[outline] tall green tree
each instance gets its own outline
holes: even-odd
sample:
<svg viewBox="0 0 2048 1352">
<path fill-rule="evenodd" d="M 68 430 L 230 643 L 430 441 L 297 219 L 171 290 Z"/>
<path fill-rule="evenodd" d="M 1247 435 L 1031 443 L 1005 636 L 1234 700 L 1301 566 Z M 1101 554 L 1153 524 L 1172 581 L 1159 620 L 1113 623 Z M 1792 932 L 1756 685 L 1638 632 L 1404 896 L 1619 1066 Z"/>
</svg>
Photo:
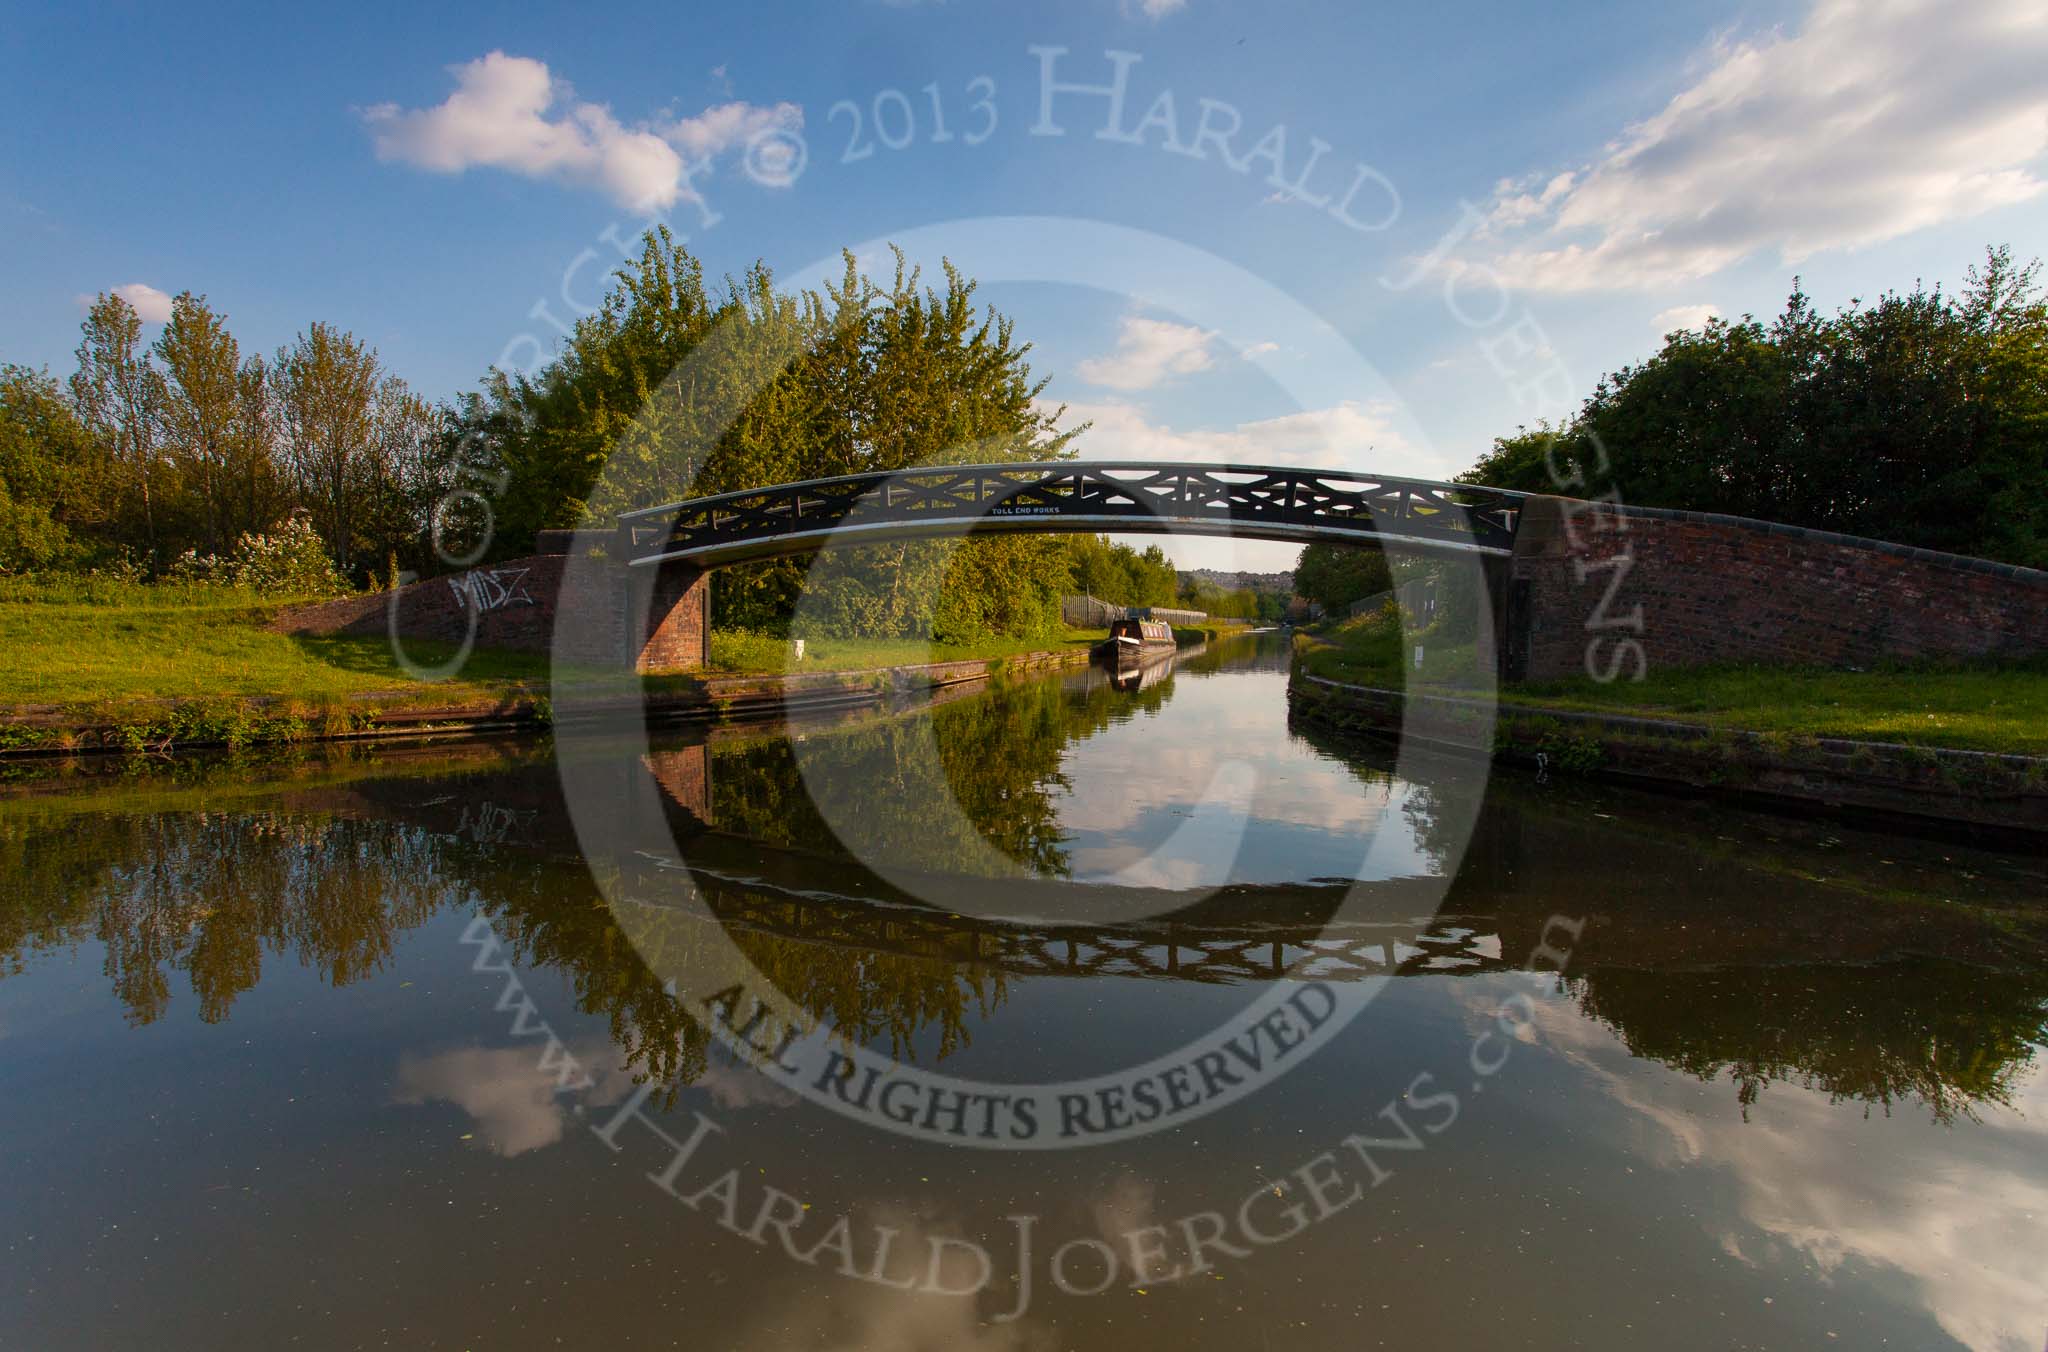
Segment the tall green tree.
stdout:
<svg viewBox="0 0 2048 1352">
<path fill-rule="evenodd" d="M 178 468 L 202 546 L 209 553 L 221 553 L 244 532 L 260 532 L 281 517 L 285 506 L 284 486 L 275 461 L 264 368 L 260 361 L 243 362 L 237 341 L 204 298 L 187 291 L 174 299 L 172 313 L 153 350 L 163 370 L 164 392 L 159 415 L 165 453 Z"/>
<path fill-rule="evenodd" d="M 1127 544 L 1096 535 L 1066 536 L 1064 547 L 1072 590 L 1115 605 L 1175 607 L 1179 599 L 1178 571 L 1156 543 L 1140 551 Z"/>
<path fill-rule="evenodd" d="M 414 394 L 403 380 L 383 369 L 376 351 L 350 333 L 317 322 L 279 353 L 269 369 L 269 399 L 296 501 L 308 509 L 335 562 L 361 579 L 385 576 L 399 559 L 424 564 L 425 538 L 435 499 L 451 485 L 453 456 L 459 448 L 450 438 L 446 413 Z"/>
<path fill-rule="evenodd" d="M 160 514 L 173 486 L 160 449 L 159 412 L 163 399 L 163 380 L 141 343 L 141 321 L 132 306 L 117 294 L 101 293 L 89 308 L 76 354 L 78 369 L 71 379 L 72 400 L 79 419 L 115 471 L 112 486 L 119 505 L 117 542 L 141 547 L 153 567 L 163 562 Z"/>
<path fill-rule="evenodd" d="M 428 535 L 437 503 L 457 486 L 447 411 L 413 392 L 401 378 L 388 374 L 379 383 L 373 403 L 373 454 L 367 459 L 359 484 L 361 504 L 356 518 L 355 559 L 365 570 L 390 580 L 401 567 L 423 572 L 436 567 Z"/>
</svg>

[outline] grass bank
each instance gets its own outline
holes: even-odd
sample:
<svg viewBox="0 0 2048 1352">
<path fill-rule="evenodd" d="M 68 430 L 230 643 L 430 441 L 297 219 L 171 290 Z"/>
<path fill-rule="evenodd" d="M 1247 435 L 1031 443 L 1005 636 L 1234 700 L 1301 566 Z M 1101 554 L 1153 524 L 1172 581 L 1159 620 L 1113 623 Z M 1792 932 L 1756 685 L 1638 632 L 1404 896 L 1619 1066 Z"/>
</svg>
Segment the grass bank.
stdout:
<svg viewBox="0 0 2048 1352">
<path fill-rule="evenodd" d="M 449 698 L 474 698 L 513 682 L 546 678 L 545 660 L 533 655 L 476 651 L 457 679 L 435 683 L 416 681 L 399 668 L 383 639 L 294 637 L 270 632 L 264 627 L 278 611 L 305 598 L 268 596 L 213 586 L 56 587 L 40 595 L 17 586 L 0 593 L 0 642 L 9 658 L 0 668 L 0 705 L 92 706 L 108 701 L 284 696 L 316 703 L 366 692 L 411 688 Z M 453 656 L 453 645 L 422 642 L 409 647 L 416 661 L 433 664 Z"/>
<path fill-rule="evenodd" d="M 1052 635 L 1027 638 L 996 638 L 980 644 L 943 644 L 915 638 L 894 639 L 806 638 L 804 659 L 798 662 L 790 640 L 746 631 L 713 631 L 710 644 L 710 670 L 738 674 L 777 674 L 858 670 L 1005 657 L 1093 644 L 1104 638 L 1101 631 L 1066 628 Z"/>
<path fill-rule="evenodd" d="M 546 655 L 476 649 L 449 680 L 421 681 L 399 666 L 386 639 L 291 636 L 266 628 L 280 610 L 311 598 L 260 594 L 212 585 L 132 584 L 86 579 L 39 583 L 0 579 L 0 640 L 8 659 L 0 665 L 0 751 L 56 749 L 81 745 L 80 729 L 92 729 L 94 738 L 137 750 L 184 743 L 296 742 L 365 732 L 400 716 L 488 710 L 545 718 L 552 681 L 564 674 L 584 688 L 616 686 L 620 693 L 676 691 L 707 675 L 827 673 L 985 659 L 1084 646 L 1099 635 L 1073 630 L 1037 639 L 999 639 L 983 645 L 936 645 L 920 640 L 812 640 L 800 664 L 787 641 L 742 633 L 713 634 L 711 671 L 690 677 L 650 676 L 600 670 L 553 672 Z M 453 644 L 420 641 L 407 644 L 412 661 L 430 668 L 455 656 Z"/>
<path fill-rule="evenodd" d="M 1651 671 L 1643 681 L 1600 684 L 1589 679 L 1506 685 L 1499 690 L 1502 703 L 1675 720 L 1723 729 L 2029 755 L 2048 754 L 2048 662 L 2009 664 L 1893 667 L 1861 672 L 1791 668 L 1713 667 Z M 1404 636 L 1390 612 L 1332 626 L 1302 643 L 1301 664 L 1313 674 L 1351 683 L 1456 693 L 1472 668 L 1471 647 L 1432 643 L 1424 633 L 1422 667 L 1414 666 L 1414 638 Z"/>
</svg>

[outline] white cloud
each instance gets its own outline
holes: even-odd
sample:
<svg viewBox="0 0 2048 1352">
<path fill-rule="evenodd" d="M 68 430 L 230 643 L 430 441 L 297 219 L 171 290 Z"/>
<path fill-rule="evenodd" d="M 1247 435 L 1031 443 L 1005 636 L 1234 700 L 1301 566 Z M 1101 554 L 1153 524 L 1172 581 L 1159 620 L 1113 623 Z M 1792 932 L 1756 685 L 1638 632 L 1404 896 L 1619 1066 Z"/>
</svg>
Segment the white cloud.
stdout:
<svg viewBox="0 0 2048 1352">
<path fill-rule="evenodd" d="M 1133 316 L 1124 318 L 1115 352 L 1078 363 L 1077 371 L 1081 378 L 1095 384 L 1121 390 L 1141 390 L 1153 387 L 1172 375 L 1185 374 L 1208 368 L 1212 361 L 1209 345 L 1216 332 L 1170 322 Z"/>
<path fill-rule="evenodd" d="M 1721 44 L 1710 52 L 1706 71 L 1656 115 L 1630 128 L 1584 169 L 1499 184 L 1487 223 L 1474 237 L 1492 251 L 1486 259 L 1510 285 L 1538 290 L 1653 287 L 1690 281 L 1767 250 L 1792 264 L 1818 251 L 1867 245 L 2034 197 L 2047 186 L 2036 171 L 2048 145 L 2048 10 L 2036 0 L 1990 0 L 1965 6 L 1934 0 L 1819 0 L 1799 33 Z"/>
<path fill-rule="evenodd" d="M 1241 350 L 1240 356 L 1246 360 L 1252 360 L 1262 355 L 1280 351 L 1279 344 L 1271 341 L 1261 341 L 1252 344 Z"/>
<path fill-rule="evenodd" d="M 1187 0 L 1139 0 L 1138 8 L 1146 18 L 1156 21 L 1185 8 Z"/>
<path fill-rule="evenodd" d="M 1710 319 L 1717 317 L 1720 312 L 1711 304 L 1692 304 L 1668 308 L 1655 315 L 1652 322 L 1659 337 L 1680 329 L 1702 329 Z"/>
<path fill-rule="evenodd" d="M 698 115 L 665 124 L 661 129 L 665 138 L 693 161 L 708 159 L 727 150 L 744 145 L 761 132 L 773 129 L 790 130 L 802 125 L 801 110 L 796 105 L 784 103 L 766 107 L 735 101 L 708 108 Z"/>
<path fill-rule="evenodd" d="M 457 173 L 479 165 L 598 190 L 629 209 L 653 212 L 694 196 L 688 178 L 697 163 L 741 143 L 764 128 L 800 125 L 802 111 L 789 103 L 766 108 L 735 102 L 709 108 L 699 115 L 658 124 L 622 125 L 603 104 L 576 101 L 568 84 L 555 78 L 543 62 L 495 51 L 475 61 L 449 68 L 458 86 L 440 105 L 408 111 L 386 102 L 364 111 L 379 157 L 438 172 Z"/>
<path fill-rule="evenodd" d="M 1181 430 L 1150 421 L 1138 407 L 1121 401 L 1067 404 L 1066 426 L 1094 423 L 1076 442 L 1081 454 L 1088 459 L 1162 459 L 1217 463 L 1268 464 L 1441 479 L 1448 472 L 1444 463 L 1409 443 L 1395 427 L 1391 405 L 1347 400 L 1328 407 L 1236 424 L 1228 429 Z"/>
<path fill-rule="evenodd" d="M 112 293 L 126 300 L 142 321 L 149 323 L 165 323 L 171 318 L 173 304 L 173 297 L 158 288 L 139 282 L 134 282 L 112 288 Z M 84 298 L 86 304 L 90 305 L 90 298 Z"/>
</svg>

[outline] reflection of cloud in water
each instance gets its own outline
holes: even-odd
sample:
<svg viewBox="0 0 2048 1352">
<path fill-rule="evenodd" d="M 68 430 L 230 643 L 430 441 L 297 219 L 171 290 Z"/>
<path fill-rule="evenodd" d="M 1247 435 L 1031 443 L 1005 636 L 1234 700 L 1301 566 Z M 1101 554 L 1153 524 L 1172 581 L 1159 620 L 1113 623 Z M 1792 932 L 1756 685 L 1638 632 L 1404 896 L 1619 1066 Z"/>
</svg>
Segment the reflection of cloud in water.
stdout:
<svg viewBox="0 0 2048 1352">
<path fill-rule="evenodd" d="M 796 1094 L 750 1066 L 735 1061 L 715 1043 L 705 1068 L 689 1087 L 705 1090 L 716 1107 L 732 1111 L 755 1107 L 789 1107 L 799 1102 Z"/>
<path fill-rule="evenodd" d="M 569 1114 L 565 1095 L 558 1094 L 558 1071 L 539 1066 L 540 1047 L 537 1043 L 498 1049 L 467 1047 L 427 1056 L 402 1055 L 393 1096 L 399 1104 L 416 1105 L 431 1101 L 450 1102 L 469 1114 L 488 1149 L 507 1158 L 553 1144 L 562 1139 Z M 615 1048 L 607 1041 L 570 1050 L 595 1084 L 579 1101 L 598 1107 L 620 1101 L 631 1088 L 631 1076 Z"/>
<path fill-rule="evenodd" d="M 1069 750 L 1063 767 L 1073 786 L 1056 800 L 1075 878 L 1082 881 L 1179 888 L 1328 877 L 1377 879 L 1426 875 L 1434 871 L 1406 813 L 1412 787 L 1389 779 L 1373 785 L 1285 732 L 1286 706 L 1263 691 L 1251 696 L 1229 676 L 1177 681 L 1171 707 L 1176 727 L 1198 726 L 1199 736 L 1158 737 L 1152 715 L 1115 726 Z"/>
<path fill-rule="evenodd" d="M 744 1352 L 782 1352 L 786 1349 L 850 1352 L 854 1349 L 888 1349 L 892 1352 L 1040 1352 L 1057 1346 L 1049 1329 L 1027 1327 L 1025 1321 L 987 1324 L 979 1297 L 894 1289 L 784 1263 L 780 1269 L 795 1292 L 787 1299 L 762 1299 L 763 1322 L 731 1343 Z M 875 1222 L 898 1232 L 892 1246 L 894 1253 L 923 1256 L 931 1239 L 972 1233 L 971 1228 L 883 1208 L 874 1215 Z M 974 1280 L 972 1264 L 951 1253 L 941 1269 L 942 1283 L 964 1287 Z M 996 1257 L 993 1275 L 997 1287 L 1003 1286 L 1005 1273 Z M 906 1267 L 923 1275 L 922 1265 Z"/>
<path fill-rule="evenodd" d="M 1251 809 L 1255 778 L 1250 765 L 1227 759 L 1213 769 L 1199 801 L 1170 812 L 1180 819 L 1156 845 L 1138 844 L 1075 849 L 1069 854 L 1076 881 L 1117 885 L 1185 887 L 1227 878 L 1239 853 Z M 1143 817 L 1158 817 L 1156 808 L 1142 809 Z M 1133 822 L 1142 814 L 1132 813 Z"/>
<path fill-rule="evenodd" d="M 1161 1281 L 1186 1264 L 1172 1236 L 1159 1239 L 1159 1251 L 1147 1254 L 1142 1272 L 1139 1268 L 1139 1256 L 1130 1248 L 1130 1235 L 1159 1226 L 1156 1210 L 1157 1197 L 1154 1184 L 1134 1174 L 1123 1174 L 1112 1183 L 1104 1195 L 1090 1206 L 1097 1237 L 1118 1253 L 1120 1261 L 1131 1265 L 1124 1280 Z"/>
<path fill-rule="evenodd" d="M 1776 1082 L 1744 1121 L 1739 1113 L 1701 1114 L 1696 1107 L 1696 1082 L 1635 1058 L 1611 1032 L 1560 1003 L 1539 1002 L 1538 1024 L 1547 1047 L 1581 1069 L 1617 1103 L 1656 1129 L 1637 1143 L 1656 1165 L 1671 1169 L 1722 1168 L 1737 1179 L 1740 1224 L 1706 1223 L 1726 1253 L 1756 1266 L 1782 1248 L 1802 1256 L 1832 1279 L 1854 1262 L 1897 1273 L 1917 1301 L 1957 1340 L 1978 1352 L 2034 1352 L 2048 1323 L 2048 1183 L 2041 1174 L 2048 1152 L 2048 1084 L 2040 1074 L 2028 1074 L 2015 1089 L 2012 1109 L 1986 1107 L 1982 1121 L 1937 1127 L 1909 1109 L 1889 1115 L 1794 1084 Z"/>
</svg>

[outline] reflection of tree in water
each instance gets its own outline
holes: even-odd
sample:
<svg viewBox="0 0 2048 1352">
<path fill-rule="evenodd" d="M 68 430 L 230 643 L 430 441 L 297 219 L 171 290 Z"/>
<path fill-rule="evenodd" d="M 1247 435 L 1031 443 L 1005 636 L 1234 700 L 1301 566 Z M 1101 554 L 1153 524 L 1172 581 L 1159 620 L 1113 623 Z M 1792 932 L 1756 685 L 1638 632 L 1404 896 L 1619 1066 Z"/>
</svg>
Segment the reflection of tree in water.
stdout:
<svg viewBox="0 0 2048 1352">
<path fill-rule="evenodd" d="M 1696 802 L 1674 814 L 1667 799 L 1635 797 L 1572 781 L 1542 785 L 1512 773 L 1474 780 L 1472 767 L 1414 757 L 1407 809 L 1419 844 L 1444 866 L 1442 803 L 1457 804 L 1482 787 L 1487 794 L 1445 905 L 1445 913 L 1497 929 L 1509 959 L 1535 951 L 1553 914 L 1587 918 L 1567 982 L 1583 1013 L 1610 1026 L 1632 1052 L 1707 1080 L 1729 1075 L 1745 1108 L 1776 1080 L 1881 1108 L 1916 1100 L 1944 1123 L 1985 1104 L 2004 1105 L 2048 1032 L 2048 969 L 2037 903 L 2024 901 L 2024 879 L 1986 894 L 1981 912 L 1916 889 L 1902 864 L 1914 851 L 1902 841 L 1864 859 L 1825 829 L 1772 818 L 1766 832 L 1748 815 Z M 1392 744 L 1335 735 L 1296 719 L 1290 729 L 1371 784 L 1392 764 Z M 1957 864 L 1938 874 L 1951 889 Z"/>
<path fill-rule="evenodd" d="M 1176 673 L 1204 676 L 1224 672 L 1286 672 L 1290 667 L 1292 655 L 1291 638 L 1276 631 L 1236 635 L 1228 633 L 1190 653 L 1177 654 L 1174 666 Z"/>
<path fill-rule="evenodd" d="M 1789 1082 L 1889 1111 L 1894 1104 L 1918 1100 L 1943 1124 L 1974 1116 L 1979 1105 L 2009 1106 L 2015 1079 L 2034 1062 L 2034 1044 L 2048 1038 L 2048 974 L 1993 972 L 1952 963 L 1918 962 L 1861 966 L 1791 966 L 1670 972 L 1600 969 L 1566 982 L 1583 1012 L 1611 1027 L 1633 1054 L 1662 1062 L 1708 1082 L 1728 1075 L 1746 1112 L 1771 1082 Z"/>
<path fill-rule="evenodd" d="M 865 927 L 844 924 L 845 912 L 866 910 L 855 904 L 836 905 L 765 895 L 717 878 L 694 879 L 701 902 L 717 920 L 691 909 L 644 907 L 632 915 L 632 940 L 653 974 L 690 970 L 699 993 L 746 981 L 749 975 L 730 955 L 734 948 L 767 980 L 845 1041 L 887 1047 L 893 1056 L 914 1061 L 922 1038 L 932 1037 L 936 1058 L 942 1060 L 968 1043 L 970 1015 L 988 1016 L 1008 997 L 1007 975 L 990 965 L 957 955 L 937 956 L 873 941 Z M 771 917 L 798 933 L 778 935 L 762 926 Z"/>
<path fill-rule="evenodd" d="M 439 843 L 422 829 L 393 821 L 309 818 L 290 814 L 168 813 L 130 816 L 77 815 L 43 830 L 12 822 L 0 827 L 0 868 L 12 881 L 12 903 L 0 911 L 0 936 L 11 970 L 22 971 L 25 954 L 96 939 L 106 947 L 105 970 L 131 1024 L 147 1024 L 162 1016 L 171 1001 L 169 972 L 185 972 L 206 1022 L 224 1021 L 235 999 L 259 981 L 265 952 L 292 956 L 338 987 L 374 973 L 391 957 L 398 935 L 420 923 L 449 899 L 449 882 L 438 869 Z"/>
<path fill-rule="evenodd" d="M 267 960 L 290 959 L 341 988 L 385 968 L 403 936 L 446 908 L 481 911 L 520 965 L 564 972 L 579 1010 L 606 1019 L 613 1040 L 637 1074 L 690 1083 L 705 1072 L 707 1037 L 623 933 L 582 864 L 487 844 L 403 820 L 323 813 L 250 811 L 64 815 L 46 821 L 0 820 L 0 868 L 11 882 L 0 908 L 0 974 L 20 974 L 37 955 L 100 941 L 111 991 L 131 1025 L 155 1023 L 171 1009 L 173 976 L 184 972 L 205 1022 L 226 1021 L 238 996 L 259 983 Z M 733 939 L 762 972 L 819 1019 L 857 1041 L 881 1040 L 906 1057 L 920 1036 L 933 1034 L 941 1058 L 965 1043 L 971 1017 L 988 1014 L 1006 995 L 1002 973 L 952 960 L 827 945 L 743 930 Z M 703 894 L 714 912 L 739 900 L 737 886 L 707 881 Z M 502 780 L 477 797 L 507 798 Z"/>
<path fill-rule="evenodd" d="M 1138 712 L 1159 709 L 1170 693 L 1170 683 L 1132 695 L 1080 682 L 1034 681 L 933 708 L 928 715 L 806 733 L 803 747 L 782 736 L 714 747 L 712 818 L 721 830 L 782 846 L 843 854 L 842 834 L 885 851 L 891 864 L 943 871 L 963 866 L 983 841 L 1023 869 L 1052 878 L 1071 872 L 1057 818 L 1056 798 L 1071 787 L 1060 768 L 1066 747 Z M 958 813 L 933 810 L 948 801 L 958 803 Z"/>
</svg>

